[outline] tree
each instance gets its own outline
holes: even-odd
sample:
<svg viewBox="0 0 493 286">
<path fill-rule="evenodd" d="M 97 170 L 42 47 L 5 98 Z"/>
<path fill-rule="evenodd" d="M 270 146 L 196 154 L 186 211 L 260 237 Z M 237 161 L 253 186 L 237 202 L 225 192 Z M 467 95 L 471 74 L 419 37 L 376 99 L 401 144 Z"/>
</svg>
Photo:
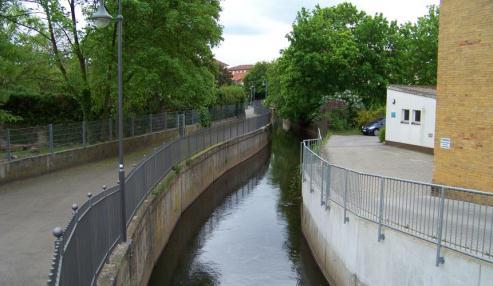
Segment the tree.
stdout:
<svg viewBox="0 0 493 286">
<path fill-rule="evenodd" d="M 317 117 L 321 106 L 325 103 L 324 99 L 341 92 L 349 91 L 361 97 L 365 106 L 382 105 L 385 101 L 386 88 L 388 84 L 436 84 L 436 70 L 438 23 L 438 8 L 432 5 L 427 16 L 419 18 L 416 24 L 408 23 L 400 26 L 395 22 L 389 22 L 380 14 L 371 16 L 359 11 L 352 4 L 345 3 L 332 7 L 322 8 L 318 6 L 312 11 L 302 9 L 298 14 L 291 33 L 287 35 L 290 45 L 267 71 L 270 85 L 268 102 L 276 107 L 281 116 L 304 123 L 308 122 Z"/>
<path fill-rule="evenodd" d="M 0 72 L 0 93 L 8 93 L 17 89 L 32 88 L 33 93 L 66 94 L 77 100 L 86 119 L 106 117 L 115 112 L 116 90 L 116 24 L 100 30 L 90 25 L 81 26 L 76 11 L 81 9 L 86 20 L 94 12 L 94 5 L 88 1 L 29 0 L 0 1 L 0 48 L 2 52 Z M 213 59 L 211 49 L 221 41 L 222 29 L 218 22 L 220 9 L 220 0 L 202 1 L 180 1 L 176 0 L 134 1 L 123 0 L 124 20 L 124 105 L 126 113 L 145 113 L 205 106 L 215 101 L 217 66 Z M 106 0 L 106 5 L 111 14 L 115 15 L 117 0 Z"/>
<path fill-rule="evenodd" d="M 395 81 L 405 84 L 418 85 L 436 85 L 437 75 L 438 40 L 439 26 L 439 8 L 433 5 L 429 7 L 428 14 L 419 18 L 416 23 L 406 23 L 400 27 L 400 37 L 395 41 L 399 52 L 397 59 L 398 64 L 401 70 L 397 72 L 398 76 Z"/>
<path fill-rule="evenodd" d="M 231 85 L 233 84 L 232 75 L 232 74 L 226 66 L 220 63 L 217 63 L 218 69 L 216 77 L 216 83 L 218 87 Z"/>
<path fill-rule="evenodd" d="M 220 8 L 219 1 L 193 1 L 161 0 L 159 1 L 123 1 L 123 8 L 125 12 L 124 29 L 124 73 L 125 107 L 128 112 L 136 113 L 145 112 L 156 112 L 168 109 L 182 109 L 207 105 L 215 100 L 215 76 L 217 67 L 210 49 L 220 43 L 222 30 L 218 23 Z M 107 80 L 107 69 L 115 70 L 114 51 L 114 29 L 106 29 L 90 30 L 84 44 L 90 52 L 93 71 L 90 76 L 94 85 L 95 99 L 101 109 L 108 108 L 108 102 L 114 101 L 115 95 L 112 81 Z M 107 1 L 109 12 L 116 10 L 116 0 Z M 110 95 L 107 91 L 113 91 Z"/>
<path fill-rule="evenodd" d="M 266 88 L 268 88 L 268 84 L 267 71 L 270 63 L 264 62 L 257 62 L 254 66 L 248 73 L 245 77 L 243 86 L 246 94 L 250 94 L 251 90 L 250 90 L 253 85 L 255 92 L 255 98 L 266 95 Z"/>
</svg>

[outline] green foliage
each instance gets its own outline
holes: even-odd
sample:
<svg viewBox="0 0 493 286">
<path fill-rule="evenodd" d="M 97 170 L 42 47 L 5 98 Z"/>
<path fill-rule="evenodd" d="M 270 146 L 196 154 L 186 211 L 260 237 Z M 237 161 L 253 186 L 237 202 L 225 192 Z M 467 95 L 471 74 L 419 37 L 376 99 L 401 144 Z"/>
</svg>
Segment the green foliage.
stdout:
<svg viewBox="0 0 493 286">
<path fill-rule="evenodd" d="M 379 142 L 383 143 L 385 140 L 385 135 L 386 131 L 385 130 L 387 129 L 383 128 L 380 130 L 379 131 Z"/>
<path fill-rule="evenodd" d="M 266 94 L 268 86 L 268 81 L 267 72 L 269 67 L 269 63 L 265 62 L 258 62 L 249 72 L 245 77 L 243 86 L 246 94 L 250 94 L 250 88 L 254 86 L 255 94 L 255 99 L 263 98 Z"/>
<path fill-rule="evenodd" d="M 212 123 L 212 119 L 210 114 L 208 108 L 204 107 L 201 107 L 199 110 L 199 121 L 201 126 L 204 127 L 210 127 Z"/>
<path fill-rule="evenodd" d="M 339 106 L 341 107 L 336 107 L 325 111 L 320 115 L 320 119 L 328 124 L 329 130 L 340 131 L 349 129 L 350 125 L 350 119 L 348 109 L 346 106 Z"/>
<path fill-rule="evenodd" d="M 116 113 L 117 89 L 116 25 L 98 29 L 91 25 L 81 25 L 77 23 L 87 22 L 95 7 L 93 1 L 59 0 L 12 0 L 0 2 L 0 81 L 0 97 L 4 94 L 29 93 L 49 96 L 62 94 L 75 100 L 86 119 L 104 118 Z M 157 113 L 166 110 L 180 110 L 210 105 L 216 100 L 216 82 L 219 72 L 211 50 L 221 42 L 222 29 L 219 23 L 220 1 L 178 1 L 174 0 L 142 1 L 123 0 L 123 61 L 124 109 L 127 114 Z M 106 0 L 105 4 L 112 15 L 116 16 L 117 0 Z M 85 21 L 74 11 L 82 11 Z"/>
<path fill-rule="evenodd" d="M 225 86 L 221 86 L 218 91 L 217 105 L 218 104 L 223 105 L 227 105 L 239 103 L 243 103 L 246 99 L 246 94 L 244 90 L 241 86 L 235 85 L 229 85 Z"/>
<path fill-rule="evenodd" d="M 358 112 L 356 119 L 356 126 L 362 126 L 374 120 L 385 117 L 386 111 L 386 107 L 384 106 L 372 106 L 371 108 L 367 109 L 363 109 Z"/>
<path fill-rule="evenodd" d="M 226 85 L 233 85 L 232 74 L 227 67 L 219 63 L 217 63 L 218 69 L 216 76 L 216 83 L 218 87 L 220 87 Z"/>
<path fill-rule="evenodd" d="M 322 8 L 318 6 L 312 11 L 303 9 L 299 12 L 291 32 L 288 36 L 291 45 L 282 52 L 282 56 L 268 67 L 269 95 L 267 102 L 275 107 L 280 116 L 304 123 L 313 120 L 325 99 L 343 91 L 349 90 L 360 96 L 365 106 L 380 105 L 384 104 L 387 85 L 400 83 L 409 84 L 436 84 L 436 68 L 438 24 L 438 8 L 434 6 L 430 7 L 429 14 L 419 19 L 416 24 L 408 23 L 400 26 L 395 22 L 389 22 L 380 14 L 371 16 L 359 11 L 352 4 L 344 3 L 333 7 Z M 351 109 L 350 117 L 356 116 Z"/>
<path fill-rule="evenodd" d="M 74 98 L 61 95 L 55 95 L 21 92 L 16 93 L 12 93 L 4 104 L 3 109 L 19 119 L 14 121 L 16 125 L 31 126 L 40 125 L 44 125 L 52 123 L 57 123 L 65 121 L 82 121 L 82 112 L 78 103 Z"/>
<path fill-rule="evenodd" d="M 332 95 L 328 96 L 324 96 L 322 99 L 322 106 L 321 110 L 323 111 L 325 107 L 330 107 L 332 102 L 339 102 L 343 103 L 344 107 L 346 110 L 345 115 L 346 113 L 347 121 L 348 125 L 354 126 L 353 120 L 357 115 L 360 110 L 364 107 L 361 97 L 357 94 L 348 90 L 342 92 L 337 92 Z"/>
</svg>

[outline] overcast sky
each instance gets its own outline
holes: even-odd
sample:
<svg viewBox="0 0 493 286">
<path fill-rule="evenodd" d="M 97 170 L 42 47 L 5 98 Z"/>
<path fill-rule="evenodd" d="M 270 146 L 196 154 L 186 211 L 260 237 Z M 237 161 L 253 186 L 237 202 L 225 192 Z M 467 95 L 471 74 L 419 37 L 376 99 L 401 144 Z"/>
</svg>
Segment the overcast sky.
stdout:
<svg viewBox="0 0 493 286">
<path fill-rule="evenodd" d="M 369 14 L 382 13 L 388 20 L 396 20 L 400 23 L 413 21 L 427 13 L 427 7 L 432 4 L 439 5 L 439 0 L 352 0 L 346 1 L 340 0 L 227 0 L 222 0 L 221 24 L 224 28 L 223 36 L 224 40 L 219 47 L 215 48 L 214 52 L 217 59 L 231 66 L 242 64 L 253 64 L 259 61 L 271 61 L 279 56 L 279 51 L 289 45 L 285 35 L 289 33 L 297 12 L 303 7 L 312 9 L 317 3 L 324 7 L 334 5 L 344 2 L 350 2 L 356 5 L 358 9 L 363 10 Z"/>
</svg>

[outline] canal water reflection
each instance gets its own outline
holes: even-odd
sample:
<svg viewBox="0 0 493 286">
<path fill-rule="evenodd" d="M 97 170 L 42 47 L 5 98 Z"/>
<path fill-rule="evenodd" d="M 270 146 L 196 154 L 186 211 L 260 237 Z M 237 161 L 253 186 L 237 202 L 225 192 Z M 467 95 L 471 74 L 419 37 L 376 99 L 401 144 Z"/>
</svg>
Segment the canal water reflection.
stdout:
<svg viewBox="0 0 493 286">
<path fill-rule="evenodd" d="M 299 172 L 299 136 L 274 128 L 271 145 L 252 158 L 233 169 L 217 180 L 182 216 L 154 269 L 149 285 L 328 285 L 325 279 L 317 266 L 301 233 L 300 210 L 301 196 Z"/>
</svg>

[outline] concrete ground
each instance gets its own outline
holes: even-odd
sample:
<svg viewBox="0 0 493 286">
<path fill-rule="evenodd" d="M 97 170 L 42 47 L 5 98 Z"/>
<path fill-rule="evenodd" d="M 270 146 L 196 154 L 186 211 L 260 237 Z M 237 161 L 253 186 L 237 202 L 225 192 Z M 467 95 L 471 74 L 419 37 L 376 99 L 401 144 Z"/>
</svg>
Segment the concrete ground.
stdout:
<svg viewBox="0 0 493 286">
<path fill-rule="evenodd" d="M 329 138 L 327 143 L 322 150 L 322 155 L 332 164 L 340 166 L 358 171 L 376 175 L 380 175 L 405 179 L 429 183 L 432 181 L 433 159 L 433 155 L 386 145 L 379 143 L 377 136 L 364 136 L 356 135 L 346 136 L 334 135 Z"/>
<path fill-rule="evenodd" d="M 87 192 L 98 193 L 103 185 L 112 186 L 116 184 L 117 178 L 117 158 L 113 158 L 67 169 L 37 177 L 5 184 L 0 186 L 0 285 L 45 285 L 48 277 L 53 249 L 53 242 L 52 229 L 56 226 L 65 226 L 71 214 L 71 207 L 72 203 L 82 204 L 86 199 Z M 137 163 L 146 153 L 152 152 L 152 147 L 140 151 L 128 154 L 125 159 L 126 171 L 130 171 L 133 164 Z"/>
</svg>

